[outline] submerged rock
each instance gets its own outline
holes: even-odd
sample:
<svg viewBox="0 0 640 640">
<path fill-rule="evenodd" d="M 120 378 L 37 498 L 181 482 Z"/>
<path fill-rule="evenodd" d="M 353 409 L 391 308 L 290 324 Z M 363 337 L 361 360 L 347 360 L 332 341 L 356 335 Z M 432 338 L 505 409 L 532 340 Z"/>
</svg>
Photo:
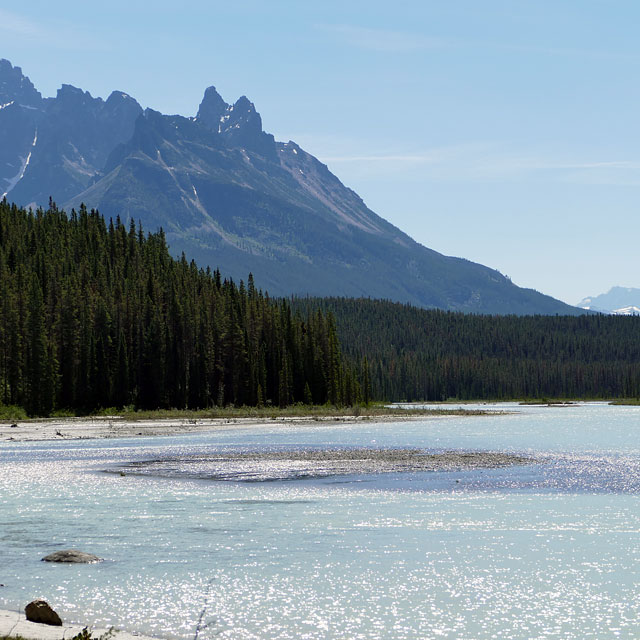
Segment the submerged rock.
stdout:
<svg viewBox="0 0 640 640">
<path fill-rule="evenodd" d="M 62 550 L 54 552 L 42 558 L 42 561 L 48 562 L 65 563 L 92 563 L 101 562 L 102 558 L 92 554 L 73 549 L 69 550 Z"/>
<path fill-rule="evenodd" d="M 62 626 L 62 621 L 58 614 L 55 612 L 45 600 L 37 599 L 28 604 L 25 608 L 25 613 L 27 621 L 55 626 Z"/>
</svg>

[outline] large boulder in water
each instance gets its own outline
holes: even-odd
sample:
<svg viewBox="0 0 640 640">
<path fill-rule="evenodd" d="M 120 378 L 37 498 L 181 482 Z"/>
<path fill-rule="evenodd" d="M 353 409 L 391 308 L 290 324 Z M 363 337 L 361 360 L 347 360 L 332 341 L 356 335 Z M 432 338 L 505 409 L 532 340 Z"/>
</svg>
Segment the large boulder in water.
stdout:
<svg viewBox="0 0 640 640">
<path fill-rule="evenodd" d="M 62 626 L 62 621 L 58 614 L 55 612 L 45 600 L 38 599 L 29 603 L 25 608 L 25 613 L 27 621 L 55 626 Z"/>
<path fill-rule="evenodd" d="M 94 563 L 102 561 L 102 558 L 92 554 L 73 549 L 69 550 L 62 550 L 54 552 L 42 558 L 42 561 L 48 562 L 65 563 Z"/>
</svg>

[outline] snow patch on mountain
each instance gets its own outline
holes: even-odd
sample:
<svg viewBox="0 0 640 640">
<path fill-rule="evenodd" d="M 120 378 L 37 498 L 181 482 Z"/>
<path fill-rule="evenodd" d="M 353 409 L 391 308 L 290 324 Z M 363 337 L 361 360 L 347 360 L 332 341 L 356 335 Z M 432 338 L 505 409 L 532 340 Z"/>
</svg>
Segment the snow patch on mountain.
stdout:
<svg viewBox="0 0 640 640">
<path fill-rule="evenodd" d="M 13 178 L 7 179 L 7 184 L 5 187 L 5 192 L 0 197 L 2 200 L 14 188 L 24 175 L 29 164 L 32 155 L 33 149 L 36 145 L 37 141 L 37 131 L 36 129 L 31 149 L 26 157 L 20 156 L 21 166 L 19 171 Z"/>
</svg>

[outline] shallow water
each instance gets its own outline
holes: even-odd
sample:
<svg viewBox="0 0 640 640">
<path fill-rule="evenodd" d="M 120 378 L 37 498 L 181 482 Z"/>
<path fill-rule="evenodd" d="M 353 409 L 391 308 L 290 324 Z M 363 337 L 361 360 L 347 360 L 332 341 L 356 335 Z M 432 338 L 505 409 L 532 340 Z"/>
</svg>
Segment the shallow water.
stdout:
<svg viewBox="0 0 640 640">
<path fill-rule="evenodd" d="M 0 444 L 0 584 L 0 607 L 18 609 L 38 595 L 47 598 L 67 621 L 113 625 L 154 635 L 183 638 L 230 638 L 497 639 L 564 638 L 635 638 L 640 637 L 640 408 L 591 404 L 565 408 L 509 406 L 516 415 L 438 418 L 411 422 L 238 429 L 207 435 L 122 440 Z M 508 451 L 536 456 L 538 464 L 491 470 L 338 476 L 252 483 L 201 479 L 190 464 L 176 464 L 175 458 L 219 453 L 328 447 L 416 447 L 436 451 L 454 449 Z M 39 558 L 60 548 L 79 548 L 106 558 L 98 565 L 50 565 Z M 159 476 L 105 474 L 131 461 L 172 459 Z"/>
</svg>

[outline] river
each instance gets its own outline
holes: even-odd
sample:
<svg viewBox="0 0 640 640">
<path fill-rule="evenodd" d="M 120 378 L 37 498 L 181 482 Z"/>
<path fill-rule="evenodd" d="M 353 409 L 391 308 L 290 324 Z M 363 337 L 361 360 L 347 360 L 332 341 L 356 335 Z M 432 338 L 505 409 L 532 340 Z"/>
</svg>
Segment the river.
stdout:
<svg viewBox="0 0 640 640">
<path fill-rule="evenodd" d="M 46 598 L 66 621 L 118 627 L 167 638 L 283 639 L 462 640 L 556 638 L 577 639 L 640 638 L 640 407 L 614 407 L 599 402 L 563 407 L 499 405 L 507 414 L 394 422 L 248 428 L 175 437 L 0 443 L 0 607 L 18 610 L 37 595 Z M 419 448 L 431 451 L 486 450 L 525 454 L 534 464 L 469 471 L 388 473 L 318 477 L 267 477 L 251 482 L 210 479 L 189 462 L 194 455 L 328 448 Z M 64 548 L 77 548 L 106 558 L 95 565 L 55 565 L 39 561 L 45 554 Z M 129 474 L 129 463 L 156 460 L 154 465 Z"/>
</svg>

